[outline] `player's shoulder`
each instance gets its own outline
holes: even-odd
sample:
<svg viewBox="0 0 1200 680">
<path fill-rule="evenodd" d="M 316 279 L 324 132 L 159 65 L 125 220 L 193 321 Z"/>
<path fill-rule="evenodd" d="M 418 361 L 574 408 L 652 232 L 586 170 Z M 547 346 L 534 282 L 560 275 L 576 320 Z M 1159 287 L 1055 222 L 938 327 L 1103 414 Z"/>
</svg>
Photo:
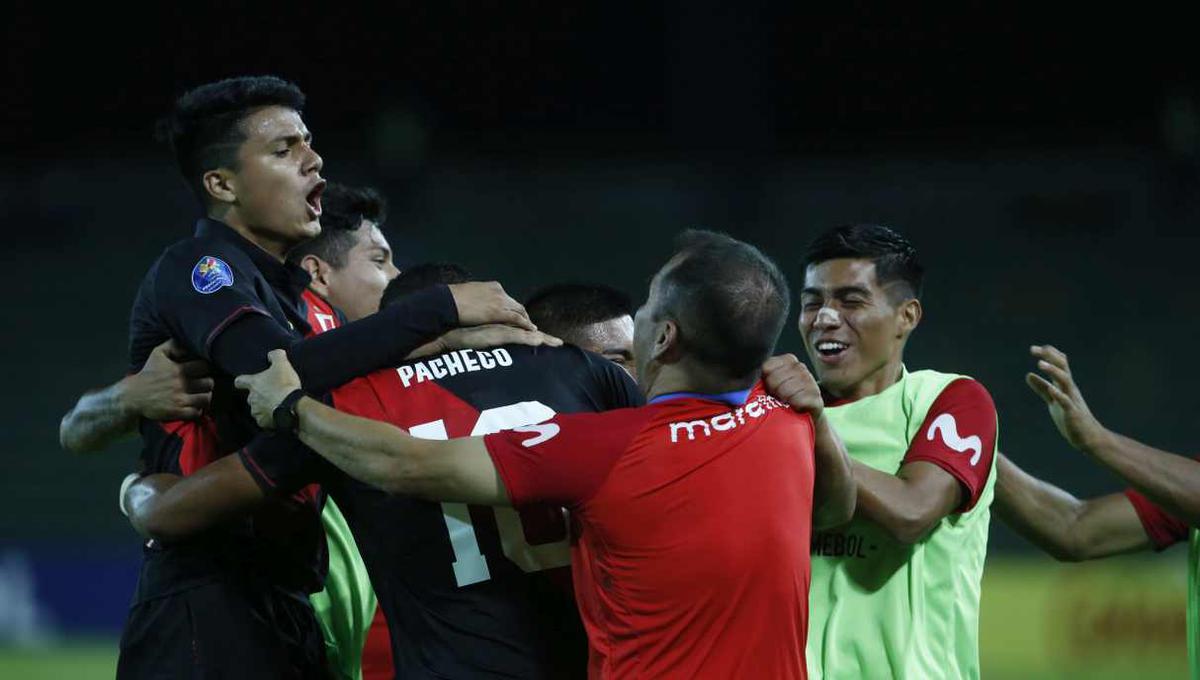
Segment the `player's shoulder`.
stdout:
<svg viewBox="0 0 1200 680">
<path fill-rule="evenodd" d="M 909 374 L 910 380 L 914 380 L 920 390 L 924 390 L 934 398 L 933 404 L 942 409 L 953 407 L 963 408 L 968 407 L 995 411 L 994 401 L 990 393 L 980 381 L 967 375 L 928 370 L 921 370 Z"/>
<path fill-rule="evenodd" d="M 155 267 L 162 272 L 167 271 L 191 270 L 198 267 L 206 267 L 205 271 L 223 269 L 247 273 L 254 272 L 256 268 L 245 251 L 227 239 L 205 234 L 192 236 L 179 240 L 166 248 L 155 263 Z"/>
</svg>

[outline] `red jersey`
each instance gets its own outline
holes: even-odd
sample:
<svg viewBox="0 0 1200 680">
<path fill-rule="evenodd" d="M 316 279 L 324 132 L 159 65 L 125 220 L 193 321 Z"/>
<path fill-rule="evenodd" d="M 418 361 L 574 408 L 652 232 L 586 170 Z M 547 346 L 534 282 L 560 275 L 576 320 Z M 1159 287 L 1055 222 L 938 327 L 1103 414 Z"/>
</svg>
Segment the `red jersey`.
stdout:
<svg viewBox="0 0 1200 680">
<path fill-rule="evenodd" d="M 809 548 L 814 476 L 812 422 L 755 387 L 733 405 L 698 395 L 679 395 L 641 407 L 596 414 L 559 415 L 543 423 L 488 435 L 484 441 L 515 507 L 546 501 L 570 509 L 574 534 L 572 564 L 577 599 L 590 644 L 589 676 L 595 678 L 806 678 L 805 650 L 810 576 Z"/>
</svg>

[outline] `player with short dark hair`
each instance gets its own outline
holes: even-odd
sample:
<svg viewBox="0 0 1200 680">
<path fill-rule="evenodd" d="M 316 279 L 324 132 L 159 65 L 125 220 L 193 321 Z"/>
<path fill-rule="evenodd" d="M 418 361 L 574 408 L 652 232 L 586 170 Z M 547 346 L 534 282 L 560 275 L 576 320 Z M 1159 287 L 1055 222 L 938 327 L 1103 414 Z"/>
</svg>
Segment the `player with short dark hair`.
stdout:
<svg viewBox="0 0 1200 680">
<path fill-rule="evenodd" d="M 810 670 L 816 678 L 902 677 L 978 678 L 978 607 L 992 496 L 997 420 L 994 404 L 983 386 L 968 377 L 926 370 L 909 372 L 903 362 L 904 348 L 923 315 L 920 296 L 924 269 L 911 242 L 883 225 L 840 226 L 817 237 L 806 255 L 799 327 L 826 398 L 825 414 L 847 446 L 858 485 L 858 511 L 852 523 L 813 536 L 812 632 L 807 643 Z"/>
<path fill-rule="evenodd" d="M 400 273 L 393 263 L 391 247 L 382 231 L 387 213 L 386 200 L 375 190 L 368 187 L 351 187 L 331 182 L 324 192 L 320 235 L 293 248 L 288 254 L 288 260 L 306 270 L 311 278 L 309 288 L 352 321 L 363 318 L 378 310 L 383 290 Z"/>
<path fill-rule="evenodd" d="M 314 455 L 302 456 L 279 441 L 276 448 L 251 444 L 240 457 L 219 460 L 186 478 L 155 474 L 134 484 L 126 494 L 129 516 L 138 530 L 160 540 L 177 540 L 255 508 L 265 500 L 318 480 L 342 509 L 369 570 L 388 624 L 397 676 L 469 677 L 488 674 L 527 678 L 582 677 L 586 671 L 587 642 L 570 594 L 566 527 L 560 510 L 548 507 L 524 513 L 455 504 L 440 504 L 385 492 L 349 478 Z M 507 346 L 429 354 L 335 389 L 331 399 L 343 408 L 383 418 L 399 408 L 404 414 L 400 422 L 422 436 L 467 433 L 521 425 L 546 413 L 617 408 L 642 402 L 628 376 L 609 362 L 574 348 Z M 383 306 L 403 300 L 390 285 Z"/>
<path fill-rule="evenodd" d="M 542 331 L 613 361 L 633 374 L 632 347 L 634 306 L 630 297 L 622 291 L 600 284 L 560 283 L 541 288 L 525 300 L 525 307 L 535 325 Z"/>
<path fill-rule="evenodd" d="M 635 347 L 640 383 L 651 403 L 646 407 L 595 414 L 556 414 L 552 408 L 523 407 L 524 427 L 488 434 L 504 425 L 496 414 L 490 427 L 452 426 L 453 410 L 431 425 L 412 425 L 411 405 L 361 384 L 362 400 L 334 405 L 375 419 L 369 420 L 335 410 L 306 397 L 282 353 L 271 353 L 272 369 L 237 380 L 250 391 L 251 408 L 260 423 L 291 431 L 348 475 L 391 492 L 444 501 L 509 505 L 530 513 L 547 504 L 568 507 L 575 536 L 572 561 L 579 608 L 589 634 L 591 677 L 805 677 L 804 644 L 807 621 L 809 522 L 839 524 L 854 512 L 854 484 L 844 450 L 821 415 L 821 398 L 815 382 L 795 357 L 777 357 L 764 365 L 766 381 L 795 408 L 812 415 L 799 417 L 763 391 L 759 375 L 786 318 L 789 295 L 779 269 L 755 248 L 720 234 L 692 232 L 651 283 L 649 298 L 638 313 Z M 435 383 L 454 370 L 446 362 L 377 379 L 408 388 Z M 554 373 L 516 354 L 492 364 L 536 377 Z M 455 576 L 470 578 L 482 573 L 479 561 L 463 545 Z M 704 319 L 705 307 L 732 320 Z M 430 441 L 471 434 L 470 438 Z"/>
<path fill-rule="evenodd" d="M 288 249 L 320 233 L 322 163 L 301 116 L 302 97 L 295 87 L 273 77 L 241 77 L 204 85 L 181 96 L 163 128 L 189 185 L 200 197 L 207 216 L 198 222 L 195 236 L 169 247 L 146 274 L 134 304 L 131 321 L 131 366 L 139 372 L 154 347 L 173 337 L 187 353 L 213 365 L 213 403 L 203 419 L 184 422 L 142 422 L 144 469 L 187 473 L 246 444 L 257 429 L 230 390 L 231 376 L 262 364 L 261 350 L 284 347 L 322 391 L 400 359 L 417 345 L 457 325 L 506 320 L 529 326 L 522 309 L 495 285 L 458 290 L 433 289 L 383 314 L 301 342 L 309 327 L 301 295 L 310 279 L 303 270 L 284 261 Z M 317 519 L 317 492 L 311 488 L 265 509 L 255 517 L 178 544 L 149 543 L 123 639 L 119 677 L 153 676 L 167 669 L 233 677 L 318 677 L 326 674 L 321 639 L 305 595 L 319 587 L 324 571 L 323 539 Z M 72 421 L 95 430 L 119 431 L 132 425 L 128 412 L 108 412 L 104 417 Z M 103 440 L 82 435 L 73 441 Z"/>
</svg>

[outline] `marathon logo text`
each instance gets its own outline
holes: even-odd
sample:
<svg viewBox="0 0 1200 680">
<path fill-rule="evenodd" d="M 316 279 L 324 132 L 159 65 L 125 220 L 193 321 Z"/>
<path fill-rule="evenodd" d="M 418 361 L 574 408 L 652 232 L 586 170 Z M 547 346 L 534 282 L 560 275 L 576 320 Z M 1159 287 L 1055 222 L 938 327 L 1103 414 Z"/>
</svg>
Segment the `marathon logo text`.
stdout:
<svg viewBox="0 0 1200 680">
<path fill-rule="evenodd" d="M 671 442 L 676 444 L 681 438 L 681 433 L 685 433 L 688 441 L 697 439 L 697 433 L 701 433 L 705 437 L 711 437 L 714 431 L 719 432 L 732 430 L 745 423 L 747 418 L 755 419 L 760 418 L 768 412 L 777 408 L 786 408 L 785 404 L 771 397 L 764 395 L 760 395 L 754 400 L 749 402 L 733 411 L 723 413 L 708 419 L 683 422 L 675 422 L 669 424 Z"/>
<path fill-rule="evenodd" d="M 479 350 L 465 349 L 444 354 L 429 360 L 398 367 L 397 371 L 405 388 L 414 383 L 418 384 L 460 374 L 510 366 L 514 363 L 511 356 L 503 347 L 490 350 Z"/>
</svg>

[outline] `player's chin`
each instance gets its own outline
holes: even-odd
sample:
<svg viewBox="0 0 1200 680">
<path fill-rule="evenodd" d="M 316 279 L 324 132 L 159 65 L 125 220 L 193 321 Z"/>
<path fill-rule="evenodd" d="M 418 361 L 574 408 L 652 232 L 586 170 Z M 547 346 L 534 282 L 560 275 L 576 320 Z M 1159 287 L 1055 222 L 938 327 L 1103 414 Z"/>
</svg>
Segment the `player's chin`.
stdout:
<svg viewBox="0 0 1200 680">
<path fill-rule="evenodd" d="M 319 219 L 314 217 L 310 214 L 298 223 L 293 230 L 293 234 L 297 242 L 301 242 L 310 240 L 320 235 L 322 228 Z"/>
</svg>

